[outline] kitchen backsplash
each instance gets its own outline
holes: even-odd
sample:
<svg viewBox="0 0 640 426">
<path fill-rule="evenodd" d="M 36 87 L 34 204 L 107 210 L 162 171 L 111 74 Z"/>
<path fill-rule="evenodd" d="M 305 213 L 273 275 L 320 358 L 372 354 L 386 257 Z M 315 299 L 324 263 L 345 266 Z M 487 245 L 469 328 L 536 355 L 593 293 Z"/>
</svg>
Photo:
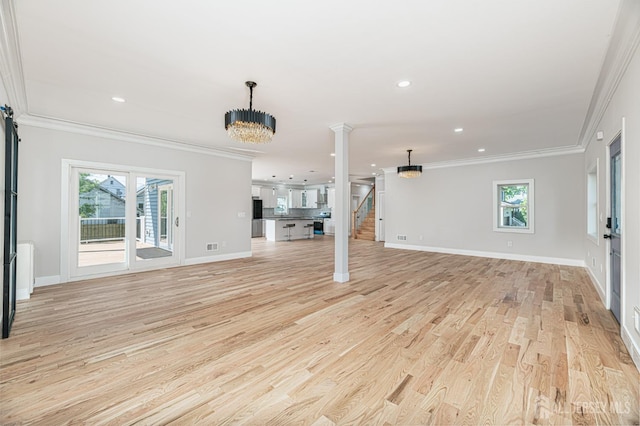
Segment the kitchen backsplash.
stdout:
<svg viewBox="0 0 640 426">
<path fill-rule="evenodd" d="M 330 209 L 325 208 L 325 209 L 295 208 L 290 208 L 287 215 L 282 216 L 285 217 L 308 217 L 319 216 L 323 212 L 330 212 Z M 274 215 L 274 208 L 263 208 L 263 217 L 272 217 L 276 216 L 280 217 L 282 215 Z"/>
</svg>

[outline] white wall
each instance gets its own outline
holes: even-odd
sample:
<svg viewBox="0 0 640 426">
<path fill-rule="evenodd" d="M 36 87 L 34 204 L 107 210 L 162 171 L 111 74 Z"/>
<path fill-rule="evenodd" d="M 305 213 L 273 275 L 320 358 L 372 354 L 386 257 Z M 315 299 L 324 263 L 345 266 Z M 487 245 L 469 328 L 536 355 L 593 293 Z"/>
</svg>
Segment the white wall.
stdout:
<svg viewBox="0 0 640 426">
<path fill-rule="evenodd" d="M 387 172 L 385 176 L 386 210 L 386 244 L 392 246 L 409 246 L 409 248 L 484 255 L 494 254 L 498 257 L 547 261 L 572 264 L 582 264 L 583 259 L 582 246 L 585 224 L 585 194 L 582 153 L 556 156 L 431 169 L 425 167 L 422 177 L 414 179 L 398 178 L 395 172 Z M 533 178 L 535 183 L 535 234 L 529 234 L 493 232 L 493 180 L 524 179 Z M 398 241 L 397 235 L 407 235 L 407 241 Z M 508 241 L 512 241 L 512 246 L 508 247 Z"/>
<path fill-rule="evenodd" d="M 62 159 L 69 159 L 186 172 L 186 210 L 191 216 L 183 219 L 186 227 L 185 246 L 186 261 L 205 258 L 214 254 L 220 256 L 250 253 L 251 187 L 251 162 L 247 160 L 225 158 L 217 156 L 153 146 L 25 125 L 20 125 L 21 140 L 19 163 L 18 236 L 20 240 L 31 240 L 36 243 L 35 268 L 36 281 L 55 282 L 55 277 L 60 275 L 60 251 L 61 179 Z M 219 242 L 220 251 L 214 253 L 205 251 L 206 242 Z M 238 212 L 246 212 L 245 218 L 238 218 Z"/>
<path fill-rule="evenodd" d="M 622 129 L 623 116 L 626 120 L 622 143 L 622 151 L 624 180 L 623 187 L 623 211 L 622 236 L 623 264 L 621 292 L 623 298 L 621 307 L 623 339 L 634 356 L 635 363 L 640 369 L 640 334 L 633 326 L 633 306 L 640 306 L 640 51 L 636 50 L 635 54 L 609 103 L 597 129 L 604 132 L 604 139 L 598 142 L 593 134 L 585 154 L 583 179 L 589 166 L 599 160 L 600 166 L 598 204 L 604 220 L 599 223 L 599 236 L 598 244 L 585 237 L 583 243 L 586 262 L 601 294 L 607 295 L 609 290 L 607 279 L 607 268 L 609 260 L 608 244 L 601 236 L 607 232 L 604 221 L 609 213 L 608 207 L 607 181 L 608 146 Z M 592 258 L 595 258 L 596 266 L 592 266 Z"/>
</svg>

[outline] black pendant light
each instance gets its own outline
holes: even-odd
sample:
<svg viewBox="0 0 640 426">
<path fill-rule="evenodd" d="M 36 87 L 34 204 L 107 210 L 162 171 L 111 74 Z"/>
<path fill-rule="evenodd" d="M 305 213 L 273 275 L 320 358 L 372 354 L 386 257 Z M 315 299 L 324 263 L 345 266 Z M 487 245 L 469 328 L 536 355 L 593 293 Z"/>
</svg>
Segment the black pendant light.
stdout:
<svg viewBox="0 0 640 426">
<path fill-rule="evenodd" d="M 244 83 L 250 90 L 250 106 L 248 110 L 244 109 L 231 110 L 225 114 L 225 128 L 231 138 L 239 142 L 248 143 L 254 143 L 254 144 L 271 142 L 273 136 L 276 130 L 276 119 L 269 114 L 261 111 L 257 111 L 252 109 L 253 88 L 258 84 L 252 81 L 248 81 Z"/>
<path fill-rule="evenodd" d="M 422 165 L 411 165 L 411 161 L 410 157 L 411 155 L 412 149 L 408 149 L 408 165 L 404 166 L 397 166 L 397 172 L 398 176 L 404 178 L 415 178 L 421 176 L 422 172 Z"/>
</svg>

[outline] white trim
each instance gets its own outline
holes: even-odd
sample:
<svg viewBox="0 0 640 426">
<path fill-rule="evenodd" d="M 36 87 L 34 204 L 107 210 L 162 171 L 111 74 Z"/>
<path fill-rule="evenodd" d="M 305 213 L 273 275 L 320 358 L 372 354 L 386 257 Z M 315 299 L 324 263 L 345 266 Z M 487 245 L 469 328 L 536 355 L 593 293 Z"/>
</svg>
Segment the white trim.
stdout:
<svg viewBox="0 0 640 426">
<path fill-rule="evenodd" d="M 21 52 L 15 6 L 17 2 L 11 1 L 2 1 L 0 4 L 0 76 L 7 92 L 8 99 L 6 103 L 12 106 L 16 118 L 20 117 L 22 113 L 26 112 L 28 108 L 23 69 L 20 52 Z"/>
<path fill-rule="evenodd" d="M 52 276 L 48 276 L 36 277 L 35 280 L 34 287 L 44 287 L 52 285 L 56 285 L 62 283 L 61 276 L 59 275 L 54 275 Z"/>
<path fill-rule="evenodd" d="M 585 268 L 597 292 L 600 297 L 602 304 L 606 307 L 604 308 L 609 309 L 608 305 L 607 307 L 607 302 L 605 293 L 605 289 L 597 278 L 593 272 L 590 267 L 586 266 Z"/>
<path fill-rule="evenodd" d="M 640 371 L 640 347 L 636 345 L 636 344 L 629 331 L 625 325 L 622 326 L 621 335 L 622 339 L 626 347 L 629 352 L 634 363 L 637 369 Z"/>
<path fill-rule="evenodd" d="M 237 160 L 248 161 L 252 161 L 254 156 L 231 152 L 218 148 L 212 148 L 204 146 L 195 145 L 175 140 L 144 135 L 73 122 L 29 114 L 24 114 L 20 116 L 20 125 L 25 125 L 53 130 L 104 138 L 165 148 L 215 156 Z"/>
<path fill-rule="evenodd" d="M 333 279 L 335 282 L 342 283 L 348 282 L 350 279 L 350 274 L 349 272 L 343 273 L 337 273 L 337 272 L 333 274 Z"/>
<path fill-rule="evenodd" d="M 620 290 L 620 323 L 624 329 L 627 319 L 627 286 L 630 286 L 627 280 L 627 246 L 630 234 L 627 230 L 626 211 L 626 190 L 627 160 L 629 156 L 627 152 L 626 143 L 626 119 L 623 115 L 621 119 L 620 148 L 621 150 L 621 171 L 620 194 L 620 218 L 622 227 L 620 236 L 621 240 L 620 255 L 621 259 Z"/>
<path fill-rule="evenodd" d="M 570 146 L 568 147 L 563 147 L 535 150 L 525 151 L 514 153 L 482 157 L 480 158 L 471 158 L 422 164 L 423 170 L 476 165 L 499 162 L 505 162 L 557 156 L 566 155 L 581 154 L 585 152 L 585 148 L 580 146 Z M 397 167 L 382 168 L 385 174 L 390 173 L 396 174 Z"/>
<path fill-rule="evenodd" d="M 60 228 L 60 275 L 59 280 L 67 281 L 71 275 L 70 266 L 70 253 L 71 249 L 70 244 L 71 239 L 69 225 L 70 218 L 69 213 L 69 203 L 71 178 L 72 160 L 62 159 L 61 164 L 61 205 Z"/>
<path fill-rule="evenodd" d="M 470 250 L 445 248 L 439 247 L 433 247 L 414 245 L 408 245 L 393 243 L 385 243 L 384 248 L 401 249 L 441 253 L 468 256 L 492 258 L 530 262 L 563 265 L 567 266 L 586 267 L 584 260 L 580 259 L 573 259 L 549 257 L 516 254 L 495 252 L 490 252 Z"/>
<path fill-rule="evenodd" d="M 194 265 L 206 263 L 210 263 L 222 261 L 239 259 L 244 258 L 252 257 L 252 251 L 242 252 L 223 254 L 211 256 L 192 258 L 185 259 L 184 265 Z"/>
<path fill-rule="evenodd" d="M 600 241 L 599 237 L 600 233 L 600 222 L 599 218 L 600 206 L 600 157 L 597 157 L 586 170 L 586 198 L 587 206 L 586 204 L 587 214 L 587 233 L 586 231 L 587 238 L 597 246 L 599 246 Z M 596 224 L 595 234 L 589 234 L 589 228 L 588 213 L 590 208 L 589 201 L 589 176 L 593 174 L 595 171 L 595 226 Z"/>
<path fill-rule="evenodd" d="M 26 300 L 30 299 L 30 296 L 29 289 L 18 288 L 17 290 L 16 288 L 16 299 L 17 301 L 22 300 Z"/>
<path fill-rule="evenodd" d="M 612 31 L 610 42 L 590 103 L 584 123 L 579 136 L 579 144 L 586 148 L 594 138 L 611 100 L 630 63 L 636 50 L 640 44 L 640 28 L 637 18 L 640 14 L 640 3 L 636 0 L 622 0 Z"/>
</svg>

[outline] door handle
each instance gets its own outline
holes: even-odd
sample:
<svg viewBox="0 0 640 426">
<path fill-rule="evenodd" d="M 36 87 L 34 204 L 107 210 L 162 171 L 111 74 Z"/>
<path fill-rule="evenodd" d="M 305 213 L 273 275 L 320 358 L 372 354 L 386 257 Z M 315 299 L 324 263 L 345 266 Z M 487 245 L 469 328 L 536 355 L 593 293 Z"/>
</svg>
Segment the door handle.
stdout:
<svg viewBox="0 0 640 426">
<path fill-rule="evenodd" d="M 605 234 L 602 236 L 606 239 L 611 239 L 612 237 L 613 236 L 609 234 Z"/>
<path fill-rule="evenodd" d="M 179 227 L 179 217 L 176 217 L 175 222 L 175 226 L 178 227 Z"/>
</svg>

